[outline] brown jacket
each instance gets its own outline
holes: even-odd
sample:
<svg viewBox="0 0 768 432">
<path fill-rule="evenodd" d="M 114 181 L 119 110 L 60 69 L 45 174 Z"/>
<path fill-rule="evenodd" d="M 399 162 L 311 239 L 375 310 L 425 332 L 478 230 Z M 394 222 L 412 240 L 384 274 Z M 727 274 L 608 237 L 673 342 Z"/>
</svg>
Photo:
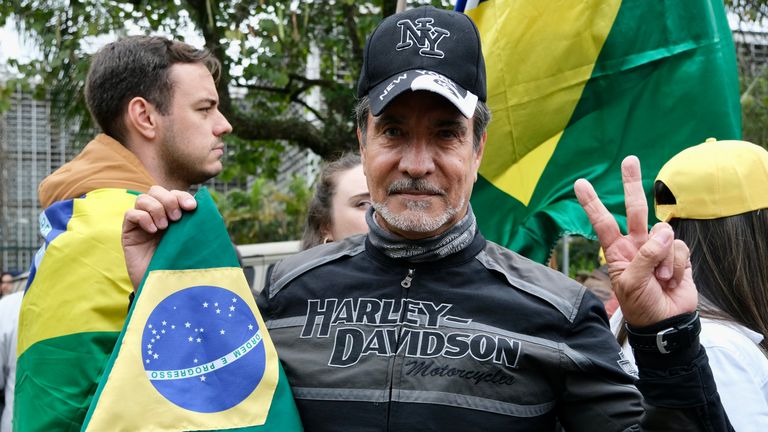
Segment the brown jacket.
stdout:
<svg viewBox="0 0 768 432">
<path fill-rule="evenodd" d="M 99 134 L 72 160 L 61 167 L 41 182 L 38 191 L 40 203 L 44 209 L 59 200 L 76 198 L 96 189 L 105 188 L 119 188 L 142 192 L 147 192 L 152 185 L 157 184 L 136 156 L 116 140 L 104 134 Z"/>
</svg>

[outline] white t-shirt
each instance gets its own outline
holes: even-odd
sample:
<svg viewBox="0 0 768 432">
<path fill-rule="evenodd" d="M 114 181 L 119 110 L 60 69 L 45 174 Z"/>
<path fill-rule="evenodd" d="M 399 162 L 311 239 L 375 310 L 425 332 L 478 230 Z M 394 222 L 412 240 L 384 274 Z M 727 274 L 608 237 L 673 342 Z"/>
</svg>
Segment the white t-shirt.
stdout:
<svg viewBox="0 0 768 432">
<path fill-rule="evenodd" d="M 2 408 L 2 414 L 0 417 L 0 432 L 10 432 L 15 384 L 17 345 L 18 320 L 23 296 L 23 292 L 16 292 L 0 298 L 0 391 L 4 390 L 5 404 Z"/>
<path fill-rule="evenodd" d="M 740 325 L 731 322 L 701 318 L 702 328 L 699 341 L 705 348 L 721 400 L 732 426 L 738 432 L 768 432 L 768 359 L 757 345 L 764 338 L 760 334 Z M 623 315 L 620 309 L 610 318 L 611 330 L 616 336 L 621 325 Z M 625 357 L 634 363 L 634 356 L 626 341 L 622 347 Z"/>
</svg>

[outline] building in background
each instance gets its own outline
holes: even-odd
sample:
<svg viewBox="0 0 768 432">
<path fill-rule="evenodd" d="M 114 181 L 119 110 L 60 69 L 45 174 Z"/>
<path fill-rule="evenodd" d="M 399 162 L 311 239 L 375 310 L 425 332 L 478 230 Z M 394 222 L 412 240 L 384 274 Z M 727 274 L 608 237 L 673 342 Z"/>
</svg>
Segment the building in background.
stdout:
<svg viewBox="0 0 768 432">
<path fill-rule="evenodd" d="M 76 130 L 71 129 L 71 124 L 64 121 L 56 121 L 57 116 L 52 116 L 50 104 L 44 101 L 38 101 L 29 96 L 17 92 L 12 96 L 10 109 L 0 116 L 0 263 L 3 268 L 13 272 L 22 272 L 28 269 L 34 255 L 41 243 L 38 236 L 38 215 L 40 211 L 37 195 L 37 186 L 42 179 L 75 155 L 77 151 L 75 143 L 81 141 Z"/>
<path fill-rule="evenodd" d="M 753 77 L 763 74 L 768 63 L 768 31 L 744 30 L 734 30 L 732 34 L 735 42 L 740 67 L 742 74 Z"/>
</svg>

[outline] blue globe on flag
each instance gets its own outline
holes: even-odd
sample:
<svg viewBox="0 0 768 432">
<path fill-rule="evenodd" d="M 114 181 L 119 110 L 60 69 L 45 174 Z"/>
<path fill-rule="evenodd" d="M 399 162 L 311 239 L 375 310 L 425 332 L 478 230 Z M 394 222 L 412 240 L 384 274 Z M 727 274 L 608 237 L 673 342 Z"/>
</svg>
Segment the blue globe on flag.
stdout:
<svg viewBox="0 0 768 432">
<path fill-rule="evenodd" d="M 229 290 L 214 286 L 195 286 L 180 290 L 163 299 L 153 310 L 144 326 L 142 337 L 142 359 L 144 368 L 151 383 L 166 399 L 185 409 L 205 413 L 219 412 L 233 407 L 250 395 L 258 385 L 264 375 L 266 358 L 264 345 L 258 323 L 252 311 L 241 297 Z"/>
</svg>

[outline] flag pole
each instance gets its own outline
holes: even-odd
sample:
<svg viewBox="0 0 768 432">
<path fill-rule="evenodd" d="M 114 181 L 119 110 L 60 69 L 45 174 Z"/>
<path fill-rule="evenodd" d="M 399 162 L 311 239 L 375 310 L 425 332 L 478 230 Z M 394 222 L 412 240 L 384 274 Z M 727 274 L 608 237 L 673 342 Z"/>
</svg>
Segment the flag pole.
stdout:
<svg viewBox="0 0 768 432">
<path fill-rule="evenodd" d="M 407 0 L 398 0 L 397 3 L 396 9 L 396 13 L 398 13 L 404 11 L 406 7 Z"/>
</svg>

